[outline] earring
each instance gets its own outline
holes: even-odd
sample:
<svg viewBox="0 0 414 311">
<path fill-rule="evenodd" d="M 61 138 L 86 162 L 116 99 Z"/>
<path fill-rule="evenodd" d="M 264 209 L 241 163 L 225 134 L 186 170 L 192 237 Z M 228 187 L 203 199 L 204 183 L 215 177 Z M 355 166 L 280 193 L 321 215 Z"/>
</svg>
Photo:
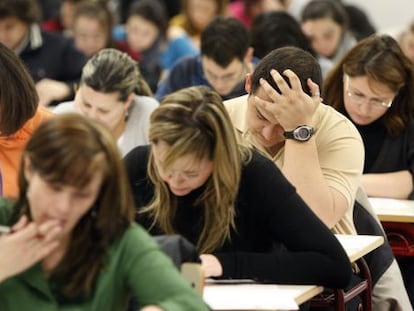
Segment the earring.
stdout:
<svg viewBox="0 0 414 311">
<path fill-rule="evenodd" d="M 92 208 L 90 212 L 90 216 L 92 219 L 96 219 L 97 217 L 98 210 L 98 206 L 96 203 Z"/>
</svg>

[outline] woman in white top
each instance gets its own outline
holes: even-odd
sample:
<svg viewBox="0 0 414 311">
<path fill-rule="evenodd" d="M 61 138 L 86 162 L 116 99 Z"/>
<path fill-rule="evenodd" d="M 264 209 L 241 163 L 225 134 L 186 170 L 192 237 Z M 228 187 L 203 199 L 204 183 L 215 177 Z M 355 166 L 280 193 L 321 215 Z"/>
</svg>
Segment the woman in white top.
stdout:
<svg viewBox="0 0 414 311">
<path fill-rule="evenodd" d="M 158 102 L 153 98 L 151 90 L 139 71 L 137 63 L 128 55 L 115 49 L 103 49 L 92 57 L 83 68 L 81 80 L 74 101 L 62 103 L 55 108 L 53 112 L 62 113 L 75 111 L 104 123 L 112 132 L 117 140 L 120 151 L 123 156 L 136 146 L 149 144 L 148 135 L 149 118 L 153 110 L 158 106 Z"/>
</svg>

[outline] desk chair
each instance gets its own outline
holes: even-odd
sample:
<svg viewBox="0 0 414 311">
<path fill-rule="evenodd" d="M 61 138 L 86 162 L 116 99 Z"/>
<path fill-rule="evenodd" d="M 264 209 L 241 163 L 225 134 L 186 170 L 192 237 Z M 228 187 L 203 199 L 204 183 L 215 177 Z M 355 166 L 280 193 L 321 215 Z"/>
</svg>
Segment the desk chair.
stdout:
<svg viewBox="0 0 414 311">
<path fill-rule="evenodd" d="M 311 301 L 311 307 L 335 307 L 335 310 L 347 310 L 346 304 L 359 295 L 361 301 L 358 305 L 356 310 L 372 311 L 372 289 L 376 283 L 390 266 L 394 259 L 392 251 L 389 244 L 385 239 L 385 243 L 356 262 L 359 272 L 359 276 L 363 279 L 350 289 L 345 290 L 339 289 L 331 290 L 325 293 Z M 375 235 L 386 236 L 380 224 L 365 206 L 367 201 L 363 200 L 367 197 L 364 193 L 360 193 L 361 200 L 355 200 L 353 219 L 358 234 L 371 235 Z"/>
<path fill-rule="evenodd" d="M 198 252 L 195 246 L 182 236 L 175 234 L 177 235 L 165 235 L 155 236 L 154 238 L 160 246 L 163 251 L 170 257 L 176 266 L 181 272 L 182 275 L 199 294 L 203 294 L 204 280 L 204 274 L 201 267 L 201 263 Z"/>
<path fill-rule="evenodd" d="M 372 311 L 372 281 L 369 268 L 363 257 L 357 260 L 356 264 L 359 270 L 356 284 L 347 289 L 327 289 L 321 294 L 312 299 L 310 305 L 312 310 L 317 309 L 325 310 L 327 308 L 339 311 Z M 347 308 L 352 304 L 354 309 Z"/>
<path fill-rule="evenodd" d="M 385 222 L 384 222 L 382 222 L 383 227 L 385 231 L 393 252 L 396 257 L 414 257 L 414 225 L 410 223 Z"/>
</svg>

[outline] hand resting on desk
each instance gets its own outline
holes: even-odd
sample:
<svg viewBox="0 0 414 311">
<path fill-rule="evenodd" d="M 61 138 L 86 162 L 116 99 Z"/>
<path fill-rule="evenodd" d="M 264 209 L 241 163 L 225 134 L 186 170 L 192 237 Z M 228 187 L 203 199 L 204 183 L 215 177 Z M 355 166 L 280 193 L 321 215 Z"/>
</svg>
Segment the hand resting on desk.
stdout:
<svg viewBox="0 0 414 311">
<path fill-rule="evenodd" d="M 202 263 L 201 264 L 204 274 L 205 278 L 212 277 L 218 277 L 222 275 L 222 267 L 219 261 L 214 255 L 208 254 L 201 254 L 200 257 Z"/>
</svg>

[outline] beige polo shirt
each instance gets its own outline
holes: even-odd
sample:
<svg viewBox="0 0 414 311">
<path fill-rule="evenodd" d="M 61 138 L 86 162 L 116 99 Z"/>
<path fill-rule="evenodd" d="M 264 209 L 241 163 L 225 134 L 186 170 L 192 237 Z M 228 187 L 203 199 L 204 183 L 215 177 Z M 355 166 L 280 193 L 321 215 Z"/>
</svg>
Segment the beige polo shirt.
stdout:
<svg viewBox="0 0 414 311">
<path fill-rule="evenodd" d="M 311 126 L 315 128 L 315 138 L 322 172 L 329 186 L 340 192 L 346 199 L 348 203 L 348 209 L 345 215 L 334 227 L 332 231 L 335 233 L 348 234 L 355 234 L 356 232 L 353 222 L 353 205 L 358 187 L 360 187 L 364 161 L 364 147 L 360 134 L 353 124 L 344 116 L 331 107 L 321 103 L 318 107 L 314 115 Z M 243 134 L 243 140 L 248 143 L 265 152 L 259 144 L 255 143 L 254 138 L 250 136 L 246 127 L 247 99 L 247 95 L 225 101 L 224 104 L 236 129 Z M 279 168 L 283 168 L 285 154 L 283 146 L 274 157 L 269 156 Z"/>
</svg>

